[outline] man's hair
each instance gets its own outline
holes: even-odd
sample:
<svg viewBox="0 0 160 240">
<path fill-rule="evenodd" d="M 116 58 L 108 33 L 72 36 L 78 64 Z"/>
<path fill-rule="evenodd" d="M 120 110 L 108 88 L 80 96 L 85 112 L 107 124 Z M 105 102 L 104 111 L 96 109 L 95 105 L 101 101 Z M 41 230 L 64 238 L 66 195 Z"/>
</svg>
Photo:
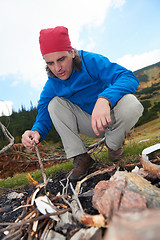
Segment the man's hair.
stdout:
<svg viewBox="0 0 160 240">
<path fill-rule="evenodd" d="M 79 51 L 78 51 L 75 49 L 74 48 L 75 56 L 73 59 L 73 69 L 78 70 L 76 71 L 81 71 L 81 68 L 82 60 L 81 60 Z M 47 75 L 51 77 L 57 78 L 52 72 L 46 64 L 46 67 Z M 70 52 L 69 50 L 68 52 Z"/>
</svg>

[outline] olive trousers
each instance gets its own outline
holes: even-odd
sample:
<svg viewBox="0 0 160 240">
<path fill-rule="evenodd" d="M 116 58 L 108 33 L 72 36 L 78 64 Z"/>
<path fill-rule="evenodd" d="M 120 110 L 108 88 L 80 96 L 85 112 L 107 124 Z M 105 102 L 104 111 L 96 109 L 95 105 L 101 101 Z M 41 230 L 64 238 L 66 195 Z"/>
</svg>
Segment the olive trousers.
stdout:
<svg viewBox="0 0 160 240">
<path fill-rule="evenodd" d="M 60 136 L 62 141 L 67 158 L 71 158 L 80 154 L 87 152 L 87 150 L 79 134 L 82 134 L 89 137 L 94 138 L 100 138 L 105 137 L 106 144 L 110 149 L 115 150 L 121 147 L 127 134 L 136 123 L 142 115 L 143 111 L 143 107 L 142 105 L 135 96 L 131 94 L 126 94 L 128 95 L 123 96 L 111 110 L 111 124 L 106 127 L 104 132 L 98 132 L 101 134 L 97 137 L 92 128 L 91 121 L 91 115 L 84 111 L 77 105 L 62 97 L 54 97 L 50 102 L 48 106 L 48 110 L 52 121 L 56 130 Z"/>
</svg>

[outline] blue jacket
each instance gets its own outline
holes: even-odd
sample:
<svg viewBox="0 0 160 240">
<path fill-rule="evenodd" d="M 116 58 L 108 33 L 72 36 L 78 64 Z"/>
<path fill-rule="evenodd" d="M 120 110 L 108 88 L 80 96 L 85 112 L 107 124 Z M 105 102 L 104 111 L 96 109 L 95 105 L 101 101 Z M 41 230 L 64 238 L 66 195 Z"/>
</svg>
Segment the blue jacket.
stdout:
<svg viewBox="0 0 160 240">
<path fill-rule="evenodd" d="M 35 122 L 31 130 L 38 130 L 41 136 L 41 141 L 46 137 L 50 129 L 52 122 L 49 115 L 48 109 L 48 105 L 52 98 L 56 96 L 63 97 L 78 105 L 82 109 L 90 114 L 92 114 L 93 109 L 98 97 L 105 97 L 110 101 L 111 107 L 114 107 L 117 101 L 122 98 L 126 94 L 133 93 L 137 90 L 139 82 L 138 80 L 132 72 L 119 65 L 115 63 L 111 63 L 108 58 L 101 55 L 80 50 L 80 54 L 82 62 L 82 70 L 80 71 L 73 70 L 71 76 L 66 80 L 62 80 L 58 78 L 49 77 L 45 85 L 41 94 L 38 106 L 38 114 Z"/>
</svg>

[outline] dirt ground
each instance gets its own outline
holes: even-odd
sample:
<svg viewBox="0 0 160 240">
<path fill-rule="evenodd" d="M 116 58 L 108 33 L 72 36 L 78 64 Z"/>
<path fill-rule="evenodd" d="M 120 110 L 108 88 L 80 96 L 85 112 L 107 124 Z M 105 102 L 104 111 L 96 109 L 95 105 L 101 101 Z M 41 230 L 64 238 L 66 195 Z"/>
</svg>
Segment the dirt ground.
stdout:
<svg viewBox="0 0 160 240">
<path fill-rule="evenodd" d="M 17 144 L 15 144 L 7 151 L 2 154 L 0 154 L 0 179 L 4 179 L 8 177 L 13 177 L 14 174 L 18 173 L 34 171 L 34 170 L 39 169 L 39 164 L 38 159 L 36 153 L 34 149 L 31 150 L 25 149 L 21 143 Z M 63 152 L 57 152 L 53 155 L 52 150 L 40 144 L 39 143 L 38 148 L 41 159 L 47 159 L 49 160 L 43 162 L 43 164 L 45 168 L 50 167 L 56 163 L 61 163 L 66 161 L 65 157 Z M 62 159 L 58 160 L 57 159 L 59 158 L 62 157 Z"/>
</svg>

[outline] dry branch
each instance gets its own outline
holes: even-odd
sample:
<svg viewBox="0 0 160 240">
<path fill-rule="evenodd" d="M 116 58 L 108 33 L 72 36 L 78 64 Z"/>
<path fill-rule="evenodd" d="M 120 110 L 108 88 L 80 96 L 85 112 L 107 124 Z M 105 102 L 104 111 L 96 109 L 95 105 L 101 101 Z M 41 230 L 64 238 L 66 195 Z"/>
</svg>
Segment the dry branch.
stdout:
<svg viewBox="0 0 160 240">
<path fill-rule="evenodd" d="M 37 145 L 35 145 L 35 149 L 39 162 L 40 168 L 42 173 L 44 184 L 47 185 L 47 179 L 44 167 L 40 156 L 40 153 L 39 153 Z"/>
<path fill-rule="evenodd" d="M 24 226 L 34 222 L 34 221 L 41 220 L 46 219 L 44 218 L 49 218 L 51 216 L 57 216 L 63 214 L 68 211 L 69 211 L 68 207 L 67 209 L 59 210 L 58 212 L 54 213 L 48 213 L 44 215 L 41 215 L 37 217 L 26 219 L 24 219 L 18 222 L 12 223 L 8 222 L 4 223 L 0 223 L 0 226 L 4 226 L 8 225 L 8 227 L 1 229 L 0 228 L 0 232 L 8 231 L 10 230 Z M 26 217 L 28 218 L 27 215 Z"/>
<path fill-rule="evenodd" d="M 112 166 L 104 169 L 99 170 L 88 175 L 80 181 L 77 182 L 76 189 L 75 190 L 76 194 L 79 194 L 80 190 L 80 187 L 82 183 L 86 181 L 92 177 L 102 174 L 104 174 L 108 172 L 111 172 L 116 169 L 116 166 Z"/>
<path fill-rule="evenodd" d="M 9 144 L 1 149 L 0 152 L 0 154 L 4 153 L 6 151 L 14 144 L 14 138 L 3 124 L 0 122 L 0 124 L 2 131 L 5 136 L 9 141 Z"/>
<path fill-rule="evenodd" d="M 102 145 L 103 146 L 105 142 L 105 137 L 101 139 L 97 142 L 89 146 L 87 147 L 89 148 L 87 148 L 89 152 L 92 148 L 93 150 L 94 151 L 100 147 Z"/>
</svg>

